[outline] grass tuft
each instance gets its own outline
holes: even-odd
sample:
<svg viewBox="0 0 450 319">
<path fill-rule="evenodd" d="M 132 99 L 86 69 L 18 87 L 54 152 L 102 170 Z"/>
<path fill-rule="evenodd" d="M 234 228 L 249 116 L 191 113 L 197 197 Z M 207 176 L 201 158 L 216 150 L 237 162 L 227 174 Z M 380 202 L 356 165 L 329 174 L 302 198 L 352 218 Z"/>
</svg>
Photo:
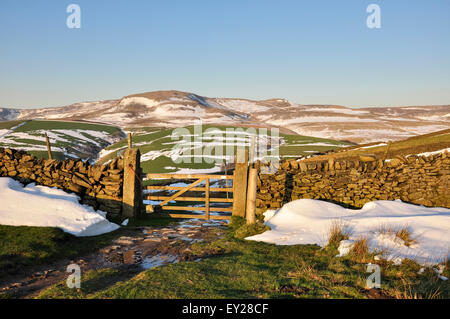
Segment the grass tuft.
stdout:
<svg viewBox="0 0 450 319">
<path fill-rule="evenodd" d="M 407 227 L 402 227 L 395 233 L 396 237 L 404 241 L 405 246 L 409 247 L 417 242 L 416 239 L 413 239 L 411 233 Z"/>
<path fill-rule="evenodd" d="M 367 237 L 361 236 L 360 236 L 351 249 L 349 254 L 354 261 L 359 262 L 366 262 L 369 258 L 369 250 Z"/>
<path fill-rule="evenodd" d="M 328 245 L 330 246 L 337 247 L 342 240 L 346 240 L 349 239 L 349 233 L 345 231 L 343 222 L 341 221 L 336 220 L 332 222 L 332 223 L 329 230 L 328 241 Z"/>
<path fill-rule="evenodd" d="M 441 285 L 437 282 L 436 278 L 430 277 L 426 279 L 412 284 L 409 280 L 402 279 L 403 284 L 401 288 L 397 289 L 394 293 L 394 297 L 397 299 L 437 299 L 442 298 Z"/>
</svg>

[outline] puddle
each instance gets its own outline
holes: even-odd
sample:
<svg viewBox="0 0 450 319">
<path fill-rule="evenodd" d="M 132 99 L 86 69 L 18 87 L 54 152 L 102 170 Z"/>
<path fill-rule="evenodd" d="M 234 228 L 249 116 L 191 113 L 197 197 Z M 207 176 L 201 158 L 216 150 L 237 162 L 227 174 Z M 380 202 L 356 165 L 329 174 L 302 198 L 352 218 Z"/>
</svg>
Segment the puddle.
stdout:
<svg viewBox="0 0 450 319">
<path fill-rule="evenodd" d="M 227 220 L 212 220 L 206 221 L 203 219 L 191 219 L 191 220 L 179 223 L 178 227 L 181 228 L 196 228 L 207 227 L 224 226 L 228 224 L 230 222 Z"/>
<path fill-rule="evenodd" d="M 167 255 L 157 254 L 157 255 L 150 257 L 145 258 L 141 263 L 141 267 L 147 270 L 153 268 L 164 265 L 176 263 L 179 261 L 179 257 L 174 255 Z"/>
<path fill-rule="evenodd" d="M 179 239 L 186 242 L 193 244 L 194 243 L 203 241 L 203 239 L 187 237 L 188 236 L 179 235 L 173 236 L 174 239 Z"/>
<path fill-rule="evenodd" d="M 115 246 L 108 247 L 102 251 L 106 262 L 116 264 L 139 264 L 141 268 L 145 270 L 164 265 L 176 263 L 190 257 L 182 253 L 194 243 L 205 241 L 204 232 L 213 234 L 211 227 L 223 228 L 228 222 L 221 220 L 213 220 L 207 221 L 203 219 L 192 219 L 181 221 L 175 225 L 158 228 L 145 227 L 141 229 L 142 235 L 138 238 L 127 236 L 122 236 L 114 241 Z M 217 230 L 215 235 L 220 236 Z"/>
</svg>

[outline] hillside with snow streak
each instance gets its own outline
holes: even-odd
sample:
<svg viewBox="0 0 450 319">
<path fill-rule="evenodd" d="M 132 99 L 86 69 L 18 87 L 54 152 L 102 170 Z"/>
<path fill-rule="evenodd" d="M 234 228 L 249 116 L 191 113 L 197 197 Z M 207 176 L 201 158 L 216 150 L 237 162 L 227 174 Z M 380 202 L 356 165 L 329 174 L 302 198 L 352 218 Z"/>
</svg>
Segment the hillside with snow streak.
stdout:
<svg viewBox="0 0 450 319">
<path fill-rule="evenodd" d="M 122 139 L 125 135 L 121 130 L 115 127 L 88 123 L 56 121 L 12 121 L 2 123 L 3 129 L 0 129 L 0 147 L 6 147 L 20 150 L 24 150 L 39 157 L 47 157 L 47 151 L 45 133 L 48 136 L 51 144 L 53 157 L 59 159 L 68 158 L 96 159 L 98 153 L 106 147 Z"/>
</svg>

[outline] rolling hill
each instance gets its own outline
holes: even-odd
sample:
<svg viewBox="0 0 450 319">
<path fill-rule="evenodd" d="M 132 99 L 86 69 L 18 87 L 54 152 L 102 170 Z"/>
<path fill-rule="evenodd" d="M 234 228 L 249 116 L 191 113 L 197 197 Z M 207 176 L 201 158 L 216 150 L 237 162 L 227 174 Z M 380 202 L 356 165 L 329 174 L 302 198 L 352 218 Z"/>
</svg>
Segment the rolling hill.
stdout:
<svg viewBox="0 0 450 319">
<path fill-rule="evenodd" d="M 0 108 L 0 120 L 54 119 L 96 122 L 121 127 L 161 127 L 161 128 L 186 126 L 200 120 L 204 124 L 227 125 L 232 126 L 277 127 L 285 134 L 296 134 L 349 141 L 357 143 L 367 143 L 382 140 L 401 140 L 406 138 L 450 128 L 450 105 L 432 106 L 414 106 L 355 109 L 337 105 L 305 105 L 293 103 L 284 99 L 274 99 L 259 101 L 237 98 L 210 98 L 187 92 L 173 91 L 158 91 L 126 96 L 118 100 L 109 100 L 94 102 L 84 102 L 62 107 L 29 110 Z"/>
</svg>

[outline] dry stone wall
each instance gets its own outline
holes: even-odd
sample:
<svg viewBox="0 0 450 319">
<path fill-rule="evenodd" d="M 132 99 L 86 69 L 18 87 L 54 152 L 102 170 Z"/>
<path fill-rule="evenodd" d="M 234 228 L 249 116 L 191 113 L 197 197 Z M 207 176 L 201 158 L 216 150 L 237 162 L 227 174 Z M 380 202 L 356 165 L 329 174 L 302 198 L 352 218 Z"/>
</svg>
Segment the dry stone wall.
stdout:
<svg viewBox="0 0 450 319">
<path fill-rule="evenodd" d="M 122 207 L 123 162 L 122 158 L 116 158 L 107 165 L 92 165 L 81 160 L 76 160 L 68 159 L 63 161 L 39 159 L 25 152 L 7 148 L 0 148 L 0 177 L 11 177 L 25 184 L 33 182 L 37 184 L 52 187 L 56 187 L 66 191 L 75 193 L 81 198 L 81 202 L 92 206 L 96 209 L 103 210 L 113 216 L 120 215 Z"/>
<path fill-rule="evenodd" d="M 284 202 L 304 198 L 322 199 L 338 203 L 348 207 L 359 208 L 369 201 L 378 200 L 394 200 L 399 199 L 405 202 L 429 206 L 450 207 L 450 154 L 443 153 L 429 156 L 410 156 L 406 157 L 398 156 L 388 161 L 378 160 L 374 157 L 368 156 L 363 156 L 353 159 L 341 159 L 335 162 L 333 160 L 317 162 L 307 161 L 309 162 L 291 160 L 282 162 L 278 171 L 274 174 L 260 174 L 258 178 L 257 204 L 257 213 L 263 212 L 268 208 L 280 208 Z"/>
</svg>

